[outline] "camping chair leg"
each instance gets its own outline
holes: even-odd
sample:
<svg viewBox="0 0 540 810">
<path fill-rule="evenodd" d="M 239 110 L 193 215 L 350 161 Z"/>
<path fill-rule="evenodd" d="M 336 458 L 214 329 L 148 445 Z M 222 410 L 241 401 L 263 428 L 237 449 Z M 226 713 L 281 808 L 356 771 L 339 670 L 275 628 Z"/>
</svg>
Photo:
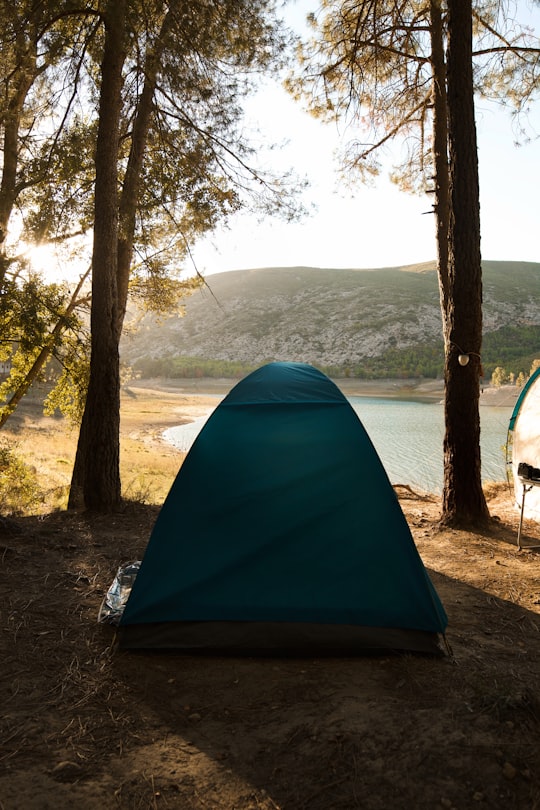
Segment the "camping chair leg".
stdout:
<svg viewBox="0 0 540 810">
<path fill-rule="evenodd" d="M 518 532 L 517 543 L 518 550 L 521 550 L 520 538 L 521 536 L 522 526 L 524 513 L 525 499 L 526 493 L 532 488 L 531 486 L 527 487 L 524 483 L 523 485 L 522 503 L 521 506 L 520 519 Z"/>
</svg>

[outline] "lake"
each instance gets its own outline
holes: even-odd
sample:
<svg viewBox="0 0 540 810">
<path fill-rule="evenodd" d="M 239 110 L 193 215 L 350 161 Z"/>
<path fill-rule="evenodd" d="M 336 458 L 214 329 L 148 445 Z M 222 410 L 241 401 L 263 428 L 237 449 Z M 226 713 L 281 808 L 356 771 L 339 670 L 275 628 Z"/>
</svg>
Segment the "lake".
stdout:
<svg viewBox="0 0 540 810">
<path fill-rule="evenodd" d="M 358 414 L 378 453 L 393 484 L 406 484 L 426 491 L 441 493 L 443 481 L 444 408 L 441 404 L 361 397 L 351 397 L 350 401 Z M 480 406 L 482 477 L 484 481 L 506 481 L 506 461 L 504 447 L 507 440 L 508 423 L 513 409 L 509 407 Z"/>
<path fill-rule="evenodd" d="M 443 469 L 444 410 L 442 404 L 361 396 L 348 397 L 370 437 L 393 484 L 406 484 L 425 491 L 438 493 L 442 491 Z M 506 481 L 506 465 L 504 449 L 507 439 L 508 424 L 513 407 L 480 406 L 481 436 L 482 480 L 487 481 Z M 163 433 L 165 440 L 186 453 L 208 417 L 202 417 L 189 424 L 169 429 Z"/>
</svg>

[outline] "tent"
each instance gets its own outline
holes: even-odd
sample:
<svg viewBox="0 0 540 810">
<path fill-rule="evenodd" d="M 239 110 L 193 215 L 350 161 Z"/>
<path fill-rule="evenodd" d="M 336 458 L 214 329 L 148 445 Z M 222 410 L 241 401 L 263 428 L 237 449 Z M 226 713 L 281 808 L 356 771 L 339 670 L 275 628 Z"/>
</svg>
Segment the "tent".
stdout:
<svg viewBox="0 0 540 810">
<path fill-rule="evenodd" d="M 511 472 L 513 480 L 516 505 L 521 509 L 523 496 L 523 484 L 518 473 L 519 464 L 528 465 L 538 471 L 540 467 L 540 367 L 529 378 L 522 390 L 512 413 L 509 424 L 509 434 L 507 446 L 511 451 Z M 534 486 L 527 492 L 524 503 L 523 516 L 540 522 L 540 486 Z"/>
<path fill-rule="evenodd" d="M 383 649 L 437 652 L 448 620 L 420 557 L 397 499 L 380 460 L 358 416 L 338 387 L 317 369 L 305 364 L 274 362 L 260 368 L 238 383 L 216 408 L 194 442 L 161 509 L 119 625 L 119 644 L 125 648 L 168 648 L 180 650 L 264 654 L 350 654 Z"/>
</svg>

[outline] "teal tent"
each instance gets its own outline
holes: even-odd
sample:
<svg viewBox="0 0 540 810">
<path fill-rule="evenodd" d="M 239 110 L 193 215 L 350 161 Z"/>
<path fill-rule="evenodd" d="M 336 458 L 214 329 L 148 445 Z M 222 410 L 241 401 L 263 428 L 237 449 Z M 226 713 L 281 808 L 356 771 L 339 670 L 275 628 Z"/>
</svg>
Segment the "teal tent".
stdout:
<svg viewBox="0 0 540 810">
<path fill-rule="evenodd" d="M 418 553 L 401 508 L 379 458 L 357 414 L 336 385 L 310 365 L 276 362 L 263 366 L 238 383 L 216 408 L 193 443 L 160 512 L 119 625 L 119 644 L 125 648 L 168 648 L 195 651 L 265 654 L 349 654 L 381 649 L 439 651 L 439 636 L 446 629 L 446 615 Z"/>
</svg>

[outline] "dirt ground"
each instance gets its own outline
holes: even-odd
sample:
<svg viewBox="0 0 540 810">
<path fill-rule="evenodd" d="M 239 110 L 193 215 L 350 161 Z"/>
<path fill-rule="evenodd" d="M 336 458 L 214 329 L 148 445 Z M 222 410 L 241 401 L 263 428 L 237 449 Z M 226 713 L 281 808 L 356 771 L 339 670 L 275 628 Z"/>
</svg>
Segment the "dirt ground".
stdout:
<svg viewBox="0 0 540 810">
<path fill-rule="evenodd" d="M 302 659 L 199 657 L 174 654 L 121 652 L 116 648 L 113 628 L 96 623 L 99 607 L 119 564 L 142 556 L 158 507 L 129 504 L 112 518 L 62 512 L 0 521 L 0 656 L 0 810 L 177 808 L 181 810 L 381 810 L 497 808 L 525 810 L 540 808 L 540 546 L 539 524 L 526 523 L 522 551 L 515 546 L 519 516 L 507 488 L 502 485 L 488 489 L 493 528 L 486 534 L 438 530 L 439 500 L 396 488 L 421 555 L 449 615 L 448 641 L 454 653 L 437 659 L 410 655 L 350 658 Z"/>
</svg>

